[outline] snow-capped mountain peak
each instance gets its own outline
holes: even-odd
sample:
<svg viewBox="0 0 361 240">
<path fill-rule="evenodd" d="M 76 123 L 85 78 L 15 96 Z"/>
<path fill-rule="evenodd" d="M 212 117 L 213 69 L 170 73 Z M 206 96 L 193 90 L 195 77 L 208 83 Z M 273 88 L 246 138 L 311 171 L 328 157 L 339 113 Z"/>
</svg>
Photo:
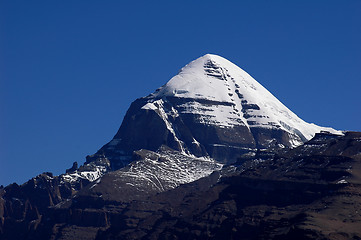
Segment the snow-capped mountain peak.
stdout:
<svg viewBox="0 0 361 240">
<path fill-rule="evenodd" d="M 128 110 L 121 126 L 114 138 L 94 155 L 89 161 L 105 156 L 110 162 L 112 169 L 118 169 L 125 166 L 132 161 L 132 152 L 142 149 L 156 151 L 162 146 L 166 146 L 189 156 L 202 157 L 210 157 L 222 163 L 231 163 L 235 161 L 243 154 L 272 147 L 295 147 L 310 139 L 316 133 L 322 131 L 328 131 L 332 133 L 340 133 L 335 130 L 307 123 L 291 111 L 246 72 L 231 62 L 219 56 L 211 54 L 206 54 L 183 67 L 180 72 L 152 94 L 134 101 Z"/>
<path fill-rule="evenodd" d="M 184 110 L 204 114 L 210 117 L 209 124 L 214 124 L 226 127 L 242 124 L 250 128 L 257 127 L 282 129 L 292 134 L 296 134 L 299 138 L 291 143 L 292 146 L 296 146 L 309 139 L 317 132 L 326 131 L 339 133 L 331 128 L 320 127 L 313 124 L 306 123 L 284 105 L 267 90 L 246 72 L 231 62 L 224 58 L 217 55 L 207 54 L 187 64 L 183 69 L 164 86 L 156 91 L 150 98 L 156 99 L 169 97 L 184 98 L 189 98 L 197 100 L 207 100 L 217 102 L 227 103 L 227 106 L 205 106 L 197 107 L 198 103 L 192 103 L 188 104 L 189 109 L 193 108 L 193 110 Z"/>
</svg>

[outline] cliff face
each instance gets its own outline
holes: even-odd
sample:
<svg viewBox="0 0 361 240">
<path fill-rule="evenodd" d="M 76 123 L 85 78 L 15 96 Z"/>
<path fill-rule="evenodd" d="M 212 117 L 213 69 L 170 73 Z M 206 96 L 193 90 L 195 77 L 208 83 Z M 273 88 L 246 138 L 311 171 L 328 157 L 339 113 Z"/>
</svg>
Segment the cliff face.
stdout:
<svg viewBox="0 0 361 240">
<path fill-rule="evenodd" d="M 107 174 L 98 182 L 89 183 L 70 197 L 71 191 L 57 186 L 56 180 L 49 181 L 49 175 L 43 175 L 21 186 L 11 185 L 2 190 L 0 204 L 2 239 L 72 239 L 76 236 L 85 239 L 220 239 L 228 238 L 253 239 L 354 239 L 361 238 L 360 226 L 361 220 L 358 207 L 361 203 L 361 133 L 349 132 L 343 136 L 328 134 L 320 134 L 305 144 L 294 149 L 274 152 L 259 151 L 255 156 L 240 159 L 239 163 L 222 169 L 190 183 L 181 185 L 168 191 L 157 191 L 143 192 L 139 189 L 121 186 L 127 182 L 115 184 L 117 171 Z M 138 158 L 143 159 L 144 155 L 155 153 L 140 152 Z"/>
<path fill-rule="evenodd" d="M 361 238 L 361 233 L 358 227 L 361 223 L 361 216 L 357 207 L 360 203 L 361 165 L 361 133 L 348 133 L 343 137 L 326 134 L 320 134 L 304 145 L 292 150 L 260 158 L 261 154 L 256 159 L 257 164 L 252 166 L 243 164 L 232 171 L 223 170 L 223 174 L 214 173 L 208 177 L 149 198 L 145 201 L 131 203 L 126 208 L 127 215 L 122 217 L 121 224 L 109 228 L 105 231 L 98 232 L 98 239 L 106 239 L 114 237 L 120 239 L 134 238 L 151 239 L 330 239 L 357 239 Z"/>
</svg>

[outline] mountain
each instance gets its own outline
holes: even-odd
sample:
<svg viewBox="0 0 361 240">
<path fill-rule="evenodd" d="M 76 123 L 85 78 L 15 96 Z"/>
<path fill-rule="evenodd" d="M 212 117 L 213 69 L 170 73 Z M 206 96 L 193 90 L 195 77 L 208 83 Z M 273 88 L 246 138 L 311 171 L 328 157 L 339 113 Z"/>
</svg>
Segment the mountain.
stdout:
<svg viewBox="0 0 361 240">
<path fill-rule="evenodd" d="M 90 158 L 89 162 L 99 158 L 106 157 L 109 161 L 113 170 L 123 167 L 131 161 L 132 152 L 141 149 L 158 150 L 160 146 L 164 145 L 188 155 L 211 157 L 221 163 L 231 163 L 236 161 L 239 155 L 262 149 L 273 147 L 295 147 L 312 138 L 317 132 L 324 131 L 340 133 L 330 128 L 326 128 L 304 122 L 286 107 L 247 73 L 237 66 L 225 59 L 216 55 L 207 54 L 190 63 L 180 70 L 179 74 L 149 96 L 138 99 L 132 103 L 124 118 L 122 125 L 113 139 Z"/>
<path fill-rule="evenodd" d="M 356 206 L 361 203 L 359 188 L 361 183 L 360 144 L 361 133 L 337 131 L 305 122 L 287 108 L 247 73 L 229 61 L 219 56 L 207 54 L 186 65 L 178 74 L 152 94 L 134 101 L 129 108 L 119 129 L 112 140 L 92 155 L 86 157 L 86 162 L 80 166 L 76 163 L 59 176 L 48 173 L 40 174 L 20 186 L 15 183 L 5 187 L 0 187 L 0 239 L 225 239 L 352 239 L 361 239 L 361 234 L 357 227 L 361 222 Z"/>
<path fill-rule="evenodd" d="M 124 188 L 123 192 L 115 189 L 120 186 L 111 183 L 118 179 L 112 172 L 105 175 L 98 182 L 86 183 L 72 194 L 75 189 L 67 188 L 59 183 L 59 178 L 47 173 L 37 176 L 21 186 L 10 185 L 0 190 L 0 239 L 166 239 L 297 239 L 361 239 L 359 207 L 361 203 L 361 132 L 347 132 L 343 135 L 321 133 L 299 147 L 275 152 L 259 152 L 242 163 L 231 165 L 195 181 L 161 192 L 149 192 L 133 197 L 131 188 Z M 99 189 L 99 185 L 104 181 L 106 185 Z"/>
<path fill-rule="evenodd" d="M 361 133 L 348 132 L 344 136 L 329 134 L 318 134 L 308 142 L 296 148 L 267 157 L 256 156 L 253 160 L 256 164 L 246 167 L 242 164 L 232 171 L 216 172 L 210 176 L 189 184 L 183 185 L 173 190 L 149 197 L 144 201 L 133 202 L 127 205 L 117 224 L 98 232 L 97 239 L 278 239 L 294 239 L 298 240 L 309 239 L 361 239 L 361 232 L 359 228 L 361 221 L 359 205 L 361 201 L 360 193 L 361 181 Z"/>
</svg>

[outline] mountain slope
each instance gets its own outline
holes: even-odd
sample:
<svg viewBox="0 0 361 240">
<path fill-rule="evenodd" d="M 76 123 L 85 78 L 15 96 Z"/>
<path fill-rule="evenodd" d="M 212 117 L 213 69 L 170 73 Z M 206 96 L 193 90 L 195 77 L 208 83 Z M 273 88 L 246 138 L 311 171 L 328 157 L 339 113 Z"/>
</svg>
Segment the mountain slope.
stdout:
<svg viewBox="0 0 361 240">
<path fill-rule="evenodd" d="M 359 206 L 361 202 L 360 192 L 361 180 L 361 133 L 348 133 L 344 136 L 328 134 L 319 134 L 309 142 L 292 150 L 286 151 L 267 158 L 256 157 L 257 164 L 245 169 L 240 165 L 235 171 L 224 174 L 219 178 L 219 173 L 215 173 L 207 177 L 164 193 L 149 197 L 146 201 L 140 201 L 128 204 L 119 222 L 105 231 L 99 230 L 97 239 L 259 239 L 326 239 L 361 239 L 361 232 L 359 228 L 361 221 Z"/>
<path fill-rule="evenodd" d="M 232 163 L 242 154 L 259 149 L 273 147 L 295 147 L 310 139 L 316 132 L 325 131 L 339 133 L 331 128 L 326 128 L 307 123 L 294 114 L 247 73 L 229 61 L 219 56 L 208 54 L 195 60 L 187 65 L 165 85 L 146 97 L 138 99 L 133 102 L 126 115 L 120 128 L 112 141 L 107 144 L 94 156 L 89 161 L 105 156 L 110 160 L 113 169 L 117 169 L 126 165 L 131 161 L 132 152 L 141 149 L 156 151 L 162 144 L 186 154 L 191 154 L 197 156 L 207 156 L 224 163 Z"/>
<path fill-rule="evenodd" d="M 125 199 L 133 193 L 116 189 L 120 185 L 110 186 L 114 179 L 103 176 L 97 186 L 90 184 L 69 198 L 69 187 L 66 192 L 57 187 L 55 178 L 49 175 L 43 175 L 21 186 L 12 185 L 0 190 L 0 239 L 7 239 L 174 239 L 343 239 L 361 239 L 360 227 L 361 219 L 358 207 L 361 203 L 361 133 L 348 132 L 344 135 L 318 134 L 305 144 L 293 149 L 267 155 L 261 152 L 240 165 L 236 165 L 213 173 L 198 180 L 158 194 L 143 195 L 132 199 Z M 96 189 L 102 181 L 108 181 L 107 189 Z M 99 195 L 109 191 L 107 195 Z"/>
</svg>

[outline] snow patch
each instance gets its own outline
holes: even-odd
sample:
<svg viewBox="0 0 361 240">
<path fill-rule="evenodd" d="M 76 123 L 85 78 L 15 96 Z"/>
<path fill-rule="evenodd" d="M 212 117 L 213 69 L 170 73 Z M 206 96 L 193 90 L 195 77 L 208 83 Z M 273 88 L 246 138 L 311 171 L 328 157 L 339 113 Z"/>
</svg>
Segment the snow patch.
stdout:
<svg viewBox="0 0 361 240">
<path fill-rule="evenodd" d="M 66 174 L 60 175 L 62 181 L 65 182 L 74 183 L 80 180 L 81 179 L 85 179 L 91 182 L 98 180 L 100 181 L 100 177 L 104 175 L 107 171 L 106 167 L 104 166 L 92 166 L 93 170 L 94 171 L 78 171 L 78 170 L 72 173 L 68 173 Z"/>
<path fill-rule="evenodd" d="M 348 182 L 344 179 L 340 180 L 335 184 L 347 184 Z"/>
<path fill-rule="evenodd" d="M 189 183 L 209 175 L 214 171 L 217 171 L 221 169 L 223 165 L 218 163 L 212 159 L 204 157 L 195 157 L 176 151 L 163 151 L 160 153 L 151 152 L 153 157 L 149 156 L 145 156 L 146 159 L 130 163 L 129 167 L 119 170 L 117 174 L 120 181 L 128 180 L 126 184 L 144 190 L 145 186 L 150 189 L 154 189 L 159 192 L 165 191 L 176 187 L 182 184 Z M 158 156 L 155 159 L 154 155 Z"/>
</svg>

